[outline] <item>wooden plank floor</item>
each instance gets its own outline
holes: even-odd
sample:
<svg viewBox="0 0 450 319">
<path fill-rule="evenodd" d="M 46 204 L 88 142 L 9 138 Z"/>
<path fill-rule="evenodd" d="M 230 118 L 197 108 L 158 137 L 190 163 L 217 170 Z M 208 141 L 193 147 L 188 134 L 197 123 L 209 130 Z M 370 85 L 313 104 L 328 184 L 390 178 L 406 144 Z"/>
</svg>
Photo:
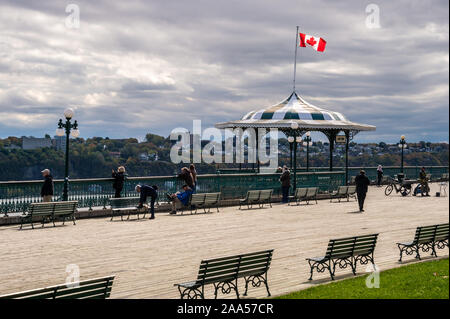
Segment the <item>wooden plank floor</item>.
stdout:
<svg viewBox="0 0 450 319">
<path fill-rule="evenodd" d="M 65 282 L 67 265 L 74 264 L 79 266 L 82 279 L 115 274 L 116 278 L 112 292 L 112 298 L 179 298 L 178 291 L 172 284 L 194 279 L 201 259 L 205 259 L 274 248 L 274 257 L 269 274 L 269 284 L 273 296 L 305 288 L 329 281 L 326 274 L 314 275 L 318 279 L 308 283 L 309 268 L 305 258 L 324 254 L 328 239 L 371 233 L 380 233 L 374 259 L 381 270 L 399 266 L 396 242 L 412 239 L 416 226 L 449 222 L 449 198 L 402 197 L 395 194 L 385 197 L 383 188 L 371 187 L 366 202 L 366 211 L 362 214 L 357 213 L 357 204 L 353 199 L 349 202 L 331 203 L 327 200 L 322 200 L 317 204 L 294 206 L 274 204 L 272 208 L 239 211 L 237 207 L 222 208 L 219 213 L 177 216 L 158 214 L 155 220 L 112 222 L 105 218 L 79 220 L 75 227 L 69 223 L 62 227 L 18 231 L 18 226 L 0 227 L 0 294 L 32 289 Z M 262 287 L 249 289 L 249 298 L 266 297 L 266 290 Z M 349 270 L 337 270 L 338 279 L 351 277 Z M 439 256 L 448 256 L 448 249 L 438 251 Z M 440 186 L 433 183 L 431 194 L 435 193 Z M 206 297 L 213 297 L 212 291 L 207 288 Z M 362 266 L 357 269 L 363 274 L 366 267 Z M 241 280 L 240 287 L 242 293 L 244 284 Z M 226 298 L 235 298 L 232 294 Z"/>
</svg>

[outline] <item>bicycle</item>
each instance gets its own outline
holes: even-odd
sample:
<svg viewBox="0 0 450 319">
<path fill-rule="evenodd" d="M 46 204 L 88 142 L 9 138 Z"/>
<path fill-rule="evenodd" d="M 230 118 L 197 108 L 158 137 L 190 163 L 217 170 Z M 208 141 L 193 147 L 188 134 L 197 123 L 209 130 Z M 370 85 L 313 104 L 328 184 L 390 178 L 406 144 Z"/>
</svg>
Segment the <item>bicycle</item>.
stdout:
<svg viewBox="0 0 450 319">
<path fill-rule="evenodd" d="M 413 181 L 404 181 L 400 182 L 391 178 L 388 183 L 388 184 L 385 189 L 385 195 L 388 196 L 391 194 L 394 189 L 395 189 L 396 193 L 401 193 L 402 196 L 408 196 L 411 192 Z"/>
</svg>

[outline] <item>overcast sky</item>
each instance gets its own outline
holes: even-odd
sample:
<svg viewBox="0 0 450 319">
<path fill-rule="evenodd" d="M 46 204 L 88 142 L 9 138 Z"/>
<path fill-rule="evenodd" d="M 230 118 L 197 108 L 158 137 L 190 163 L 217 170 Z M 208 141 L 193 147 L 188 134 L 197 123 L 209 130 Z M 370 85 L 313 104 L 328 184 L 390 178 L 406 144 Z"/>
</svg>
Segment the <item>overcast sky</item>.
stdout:
<svg viewBox="0 0 450 319">
<path fill-rule="evenodd" d="M 78 29 L 67 23 L 66 7 L 70 2 L 62 1 L 0 0 L 0 137 L 29 135 L 42 136 L 46 133 L 53 135 L 57 122 L 66 107 L 74 107 L 82 137 L 100 136 L 113 138 L 142 137 L 148 132 L 167 136 L 174 127 L 191 128 L 193 119 L 201 119 L 205 128 L 217 122 L 238 119 L 249 111 L 280 102 L 292 92 L 295 26 L 299 24 L 301 32 L 322 37 L 328 42 L 325 53 L 318 53 L 310 48 L 298 48 L 297 92 L 312 104 L 343 113 L 349 120 L 377 126 L 376 132 L 360 133 L 355 141 L 396 142 L 403 133 L 409 141 L 449 141 L 449 4 L 447 0 L 363 1 L 296 1 L 230 0 L 178 1 L 162 0 L 140 1 L 72 1 L 80 8 L 80 24 Z M 379 28 L 371 28 L 366 25 L 367 17 L 366 8 L 371 2 L 379 6 Z"/>
</svg>

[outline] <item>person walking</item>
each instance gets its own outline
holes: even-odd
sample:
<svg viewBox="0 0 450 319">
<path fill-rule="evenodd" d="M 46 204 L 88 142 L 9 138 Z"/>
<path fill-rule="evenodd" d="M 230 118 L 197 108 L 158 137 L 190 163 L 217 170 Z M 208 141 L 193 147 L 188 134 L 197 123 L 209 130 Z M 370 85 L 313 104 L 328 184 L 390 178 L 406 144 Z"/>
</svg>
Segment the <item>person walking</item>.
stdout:
<svg viewBox="0 0 450 319">
<path fill-rule="evenodd" d="M 281 184 L 282 196 L 282 203 L 288 203 L 288 197 L 291 184 L 290 183 L 290 172 L 286 165 L 284 165 L 282 169 L 282 173 L 279 180 L 280 180 Z"/>
<path fill-rule="evenodd" d="M 377 186 L 380 187 L 381 185 L 383 174 L 383 170 L 382 165 L 378 165 L 377 172 Z"/>
<path fill-rule="evenodd" d="M 359 212 L 364 212 L 363 205 L 364 207 L 364 203 L 368 189 L 369 184 L 370 186 L 370 181 L 366 175 L 364 170 L 361 170 L 359 175 L 355 178 L 356 189 L 359 207 Z"/>
<path fill-rule="evenodd" d="M 194 164 L 190 164 L 189 170 L 191 174 L 193 181 L 194 186 L 193 191 L 194 193 L 196 190 L 198 181 L 197 176 L 197 172 Z"/>
<path fill-rule="evenodd" d="M 49 169 L 45 169 L 41 172 L 44 178 L 44 184 L 42 185 L 41 192 L 42 201 L 45 202 L 51 202 L 54 192 L 54 187 L 53 178 L 51 174 Z"/>
<path fill-rule="evenodd" d="M 154 205 L 156 200 L 158 196 L 157 189 L 158 191 L 158 187 L 155 185 L 150 186 L 146 185 L 136 185 L 135 189 L 137 193 L 140 193 L 139 205 L 136 207 L 140 209 L 143 208 L 147 200 L 148 195 L 151 198 L 150 203 L 150 215 L 151 215 L 149 219 L 155 219 L 154 212 Z"/>
<path fill-rule="evenodd" d="M 125 170 L 124 166 L 119 166 L 117 172 L 113 169 L 112 172 L 112 178 L 114 178 L 113 187 L 113 188 L 115 191 L 114 199 L 115 198 L 120 198 L 121 196 L 121 192 L 123 188 L 124 184 L 125 176 Z"/>
<path fill-rule="evenodd" d="M 425 168 L 426 167 L 422 167 L 419 175 L 419 179 L 421 187 L 421 196 L 425 196 L 429 197 L 430 196 L 429 193 L 430 187 L 429 189 L 427 174 Z"/>
</svg>

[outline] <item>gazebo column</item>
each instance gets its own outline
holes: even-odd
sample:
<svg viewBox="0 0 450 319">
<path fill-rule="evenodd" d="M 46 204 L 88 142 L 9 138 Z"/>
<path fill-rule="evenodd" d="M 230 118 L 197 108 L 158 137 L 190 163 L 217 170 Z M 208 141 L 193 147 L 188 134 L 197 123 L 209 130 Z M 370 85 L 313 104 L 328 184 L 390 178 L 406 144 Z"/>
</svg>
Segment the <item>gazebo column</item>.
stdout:
<svg viewBox="0 0 450 319">
<path fill-rule="evenodd" d="M 293 156 L 293 147 L 292 143 L 289 143 L 290 149 L 290 169 L 292 172 L 293 164 L 292 158 Z"/>
<path fill-rule="evenodd" d="M 345 132 L 346 141 L 346 145 L 345 149 L 346 153 L 345 168 L 345 185 L 348 185 L 348 175 L 349 153 L 349 146 L 350 136 L 350 132 L 351 131 L 347 130 Z"/>
<path fill-rule="evenodd" d="M 260 130 L 256 129 L 256 156 L 257 168 L 257 172 L 260 173 L 260 169 L 259 152 L 259 131 Z"/>
</svg>

